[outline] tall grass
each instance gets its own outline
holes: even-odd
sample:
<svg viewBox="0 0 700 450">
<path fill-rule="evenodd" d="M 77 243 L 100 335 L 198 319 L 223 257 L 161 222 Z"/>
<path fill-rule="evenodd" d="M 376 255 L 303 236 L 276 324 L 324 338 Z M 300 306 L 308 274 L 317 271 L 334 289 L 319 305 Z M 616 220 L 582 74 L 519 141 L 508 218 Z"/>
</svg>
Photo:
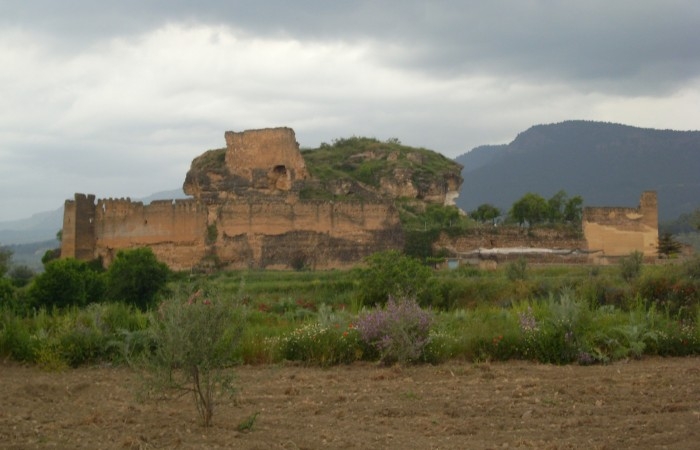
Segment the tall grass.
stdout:
<svg viewBox="0 0 700 450">
<path fill-rule="evenodd" d="M 432 309 L 434 316 L 421 361 L 436 363 L 449 359 L 461 359 L 470 361 L 520 359 L 560 364 L 573 363 L 589 364 L 648 355 L 687 355 L 700 353 L 700 262 L 694 261 L 671 266 L 646 266 L 638 278 L 630 282 L 624 281 L 617 267 L 553 266 L 530 266 L 525 279 L 509 280 L 505 270 L 486 271 L 471 267 L 434 272 L 427 309 Z M 217 292 L 219 297 L 235 299 L 245 313 L 247 326 L 236 347 L 228 350 L 235 361 L 248 364 L 275 363 L 288 360 L 325 365 L 362 359 L 377 360 L 378 353 L 356 341 L 350 324 L 356 324 L 359 316 L 367 312 L 358 300 L 362 287 L 354 271 L 285 272 L 265 271 L 234 271 L 179 280 L 171 286 L 171 291 L 205 289 Z M 0 357 L 37 364 L 49 370 L 106 362 L 118 364 L 131 355 L 142 353 L 152 345 L 147 333 L 154 312 L 141 312 L 123 304 L 103 303 L 80 308 L 42 309 L 26 312 L 11 305 L 0 305 Z"/>
</svg>

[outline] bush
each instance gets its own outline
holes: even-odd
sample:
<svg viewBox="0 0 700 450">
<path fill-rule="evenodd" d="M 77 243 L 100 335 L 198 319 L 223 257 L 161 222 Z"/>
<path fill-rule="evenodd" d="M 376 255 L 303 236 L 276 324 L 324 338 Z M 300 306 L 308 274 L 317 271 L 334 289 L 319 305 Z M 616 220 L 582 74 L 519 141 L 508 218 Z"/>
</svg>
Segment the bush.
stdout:
<svg viewBox="0 0 700 450">
<path fill-rule="evenodd" d="M 620 259 L 619 263 L 620 273 L 622 277 L 625 281 L 630 282 L 638 278 L 641 273 L 643 261 L 643 254 L 638 251 L 634 251 L 629 255 Z"/>
<path fill-rule="evenodd" d="M 14 294 L 15 290 L 13 284 L 9 279 L 0 276 L 0 306 L 6 306 L 12 304 L 14 299 Z"/>
<path fill-rule="evenodd" d="M 527 261 L 522 256 L 515 261 L 508 263 L 506 267 L 506 276 L 509 281 L 524 280 L 527 278 Z"/>
<path fill-rule="evenodd" d="M 429 298 L 430 292 L 430 282 L 433 275 L 431 269 L 421 264 L 418 260 L 402 255 L 399 251 L 392 250 L 373 254 L 366 259 L 367 267 L 360 270 L 358 275 L 360 301 L 366 305 L 385 304 L 390 296 L 401 297 L 412 297 L 426 302 Z"/>
<path fill-rule="evenodd" d="M 32 338 L 31 334 L 23 320 L 15 316 L 8 311 L 4 311 L 0 319 L 0 356 L 10 356 L 14 361 L 27 362 L 33 361 L 34 357 L 34 348 L 35 344 Z"/>
<path fill-rule="evenodd" d="M 198 291 L 186 300 L 174 299 L 161 303 L 151 329 L 154 345 L 151 352 L 137 364 L 151 374 L 151 387 L 159 391 L 172 389 L 191 391 L 200 417 L 205 427 L 211 426 L 215 403 L 220 395 L 232 389 L 232 377 L 224 371 L 235 362 L 233 358 L 242 335 L 244 320 L 241 308 L 234 304 L 215 298 L 208 298 L 202 291 Z"/>
<path fill-rule="evenodd" d="M 310 364 L 316 364 L 322 366 L 327 366 L 344 363 L 348 363 L 360 359 L 363 355 L 358 334 L 351 323 L 344 327 L 338 326 L 325 326 L 320 323 L 308 323 L 279 338 L 280 355 L 283 359 L 301 361 Z"/>
<path fill-rule="evenodd" d="M 20 288 L 28 285 L 31 280 L 35 275 L 35 273 L 32 269 L 25 265 L 19 265 L 12 268 L 9 273 L 10 278 L 14 286 Z"/>
<path fill-rule="evenodd" d="M 583 322 L 587 308 L 583 302 L 574 300 L 569 293 L 562 293 L 558 299 L 553 297 L 540 307 L 542 311 L 539 318 L 531 307 L 519 313 L 519 323 L 523 338 L 523 356 L 545 363 L 566 364 L 575 361 L 583 351 L 584 329 Z"/>
<path fill-rule="evenodd" d="M 35 278 L 29 289 L 29 295 L 36 307 L 55 307 L 62 308 L 70 306 L 82 306 L 102 300 L 104 293 L 104 281 L 101 275 L 92 269 L 87 263 L 70 258 L 51 261 L 45 266 L 45 272 Z"/>
<path fill-rule="evenodd" d="M 165 287 L 170 271 L 167 265 L 158 261 L 149 247 L 118 251 L 115 259 L 110 266 L 106 274 L 107 280 L 107 290 L 110 300 L 123 301 L 140 309 L 145 310 L 155 305 L 158 295 Z"/>
<path fill-rule="evenodd" d="M 432 314 L 428 311 L 421 309 L 415 299 L 407 298 L 396 300 L 390 296 L 385 309 L 376 309 L 359 317 L 357 327 L 361 340 L 367 345 L 376 350 L 382 363 L 389 364 L 396 362 L 403 363 L 417 362 L 423 357 L 424 351 L 428 343 L 430 330 L 433 320 Z"/>
</svg>

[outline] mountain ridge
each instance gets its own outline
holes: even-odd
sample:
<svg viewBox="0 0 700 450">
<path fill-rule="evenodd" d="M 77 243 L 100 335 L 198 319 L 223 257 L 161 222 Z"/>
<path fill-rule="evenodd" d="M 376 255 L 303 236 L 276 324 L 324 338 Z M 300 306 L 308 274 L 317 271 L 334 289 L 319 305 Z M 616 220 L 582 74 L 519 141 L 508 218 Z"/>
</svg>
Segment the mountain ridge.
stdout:
<svg viewBox="0 0 700 450">
<path fill-rule="evenodd" d="M 0 245 L 18 245 L 34 243 L 51 240 L 55 239 L 57 232 L 63 227 L 63 205 L 55 210 L 40 212 L 34 214 L 28 218 L 5 221 L 0 221 Z M 175 190 L 160 191 L 137 200 L 147 204 L 154 200 L 177 199 L 188 197 L 182 191 L 182 189 L 174 189 Z"/>
<path fill-rule="evenodd" d="M 694 209 L 700 202 L 700 131 L 659 130 L 605 122 L 572 120 L 553 124 L 535 125 L 520 133 L 509 144 L 477 147 L 455 159 L 464 166 L 462 174 L 464 179 L 457 205 L 468 211 L 484 203 L 491 203 L 505 211 L 526 192 L 533 192 L 548 197 L 562 189 L 571 195 L 581 195 L 588 206 L 635 206 L 643 190 L 656 190 L 659 196 L 659 208 L 660 218 L 667 220 Z"/>
</svg>

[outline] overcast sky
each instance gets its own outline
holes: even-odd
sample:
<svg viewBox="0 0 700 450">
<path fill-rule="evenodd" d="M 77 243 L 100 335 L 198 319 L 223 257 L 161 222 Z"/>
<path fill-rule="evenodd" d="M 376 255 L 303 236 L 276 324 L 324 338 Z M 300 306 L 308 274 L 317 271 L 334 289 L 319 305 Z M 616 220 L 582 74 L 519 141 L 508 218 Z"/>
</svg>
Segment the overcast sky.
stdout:
<svg viewBox="0 0 700 450">
<path fill-rule="evenodd" d="M 100 197 L 139 197 L 181 186 L 192 159 L 208 149 L 225 147 L 224 132 L 279 126 L 292 127 L 302 148 L 350 135 L 400 139 L 406 145 L 427 147 L 453 158 L 479 145 L 506 143 L 532 125 L 575 119 L 599 120 L 653 128 L 700 130 L 700 3 L 696 0 L 643 0 L 381 1 L 309 0 L 243 1 L 123 0 L 105 3 L 92 0 L 0 1 L 0 221 L 27 217 L 37 212 L 56 209 L 76 192 L 93 193 Z"/>
</svg>

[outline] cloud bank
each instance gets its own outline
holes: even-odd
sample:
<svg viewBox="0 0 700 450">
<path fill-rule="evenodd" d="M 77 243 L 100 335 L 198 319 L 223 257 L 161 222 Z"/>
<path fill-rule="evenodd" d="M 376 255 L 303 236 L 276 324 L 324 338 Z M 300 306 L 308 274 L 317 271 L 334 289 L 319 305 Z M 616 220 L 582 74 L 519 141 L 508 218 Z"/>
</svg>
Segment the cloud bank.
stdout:
<svg viewBox="0 0 700 450">
<path fill-rule="evenodd" d="M 478 145 L 508 142 L 531 125 L 573 119 L 601 120 L 653 128 L 698 129 L 700 111 L 700 3 L 689 1 L 550 2 L 376 1 L 229 2 L 131 1 L 101 3 L 72 0 L 60 2 L 50 1 L 0 2 L 0 190 L 0 221 L 19 218 L 57 207 L 75 192 L 90 192 L 102 197 L 136 197 L 180 186 L 192 159 L 205 150 L 224 146 L 223 131 L 280 126 L 294 127 L 301 147 L 313 147 L 341 136 L 364 135 L 385 139 L 396 137 L 406 144 L 426 147 L 454 157 Z"/>
</svg>

